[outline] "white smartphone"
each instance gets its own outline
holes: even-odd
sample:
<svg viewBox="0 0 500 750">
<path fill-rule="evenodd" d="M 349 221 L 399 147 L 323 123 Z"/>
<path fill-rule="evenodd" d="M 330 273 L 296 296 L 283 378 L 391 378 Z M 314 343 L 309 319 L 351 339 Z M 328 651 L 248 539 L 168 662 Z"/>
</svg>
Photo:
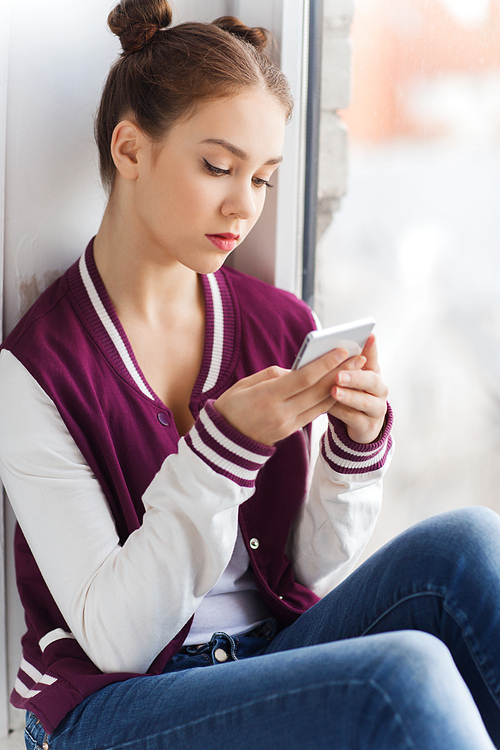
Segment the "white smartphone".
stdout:
<svg viewBox="0 0 500 750">
<path fill-rule="evenodd" d="M 351 357 L 361 353 L 375 324 L 375 318 L 369 317 L 352 322 L 320 330 L 317 330 L 307 333 L 291 369 L 298 369 L 306 365 L 335 348 L 342 348 L 347 350 Z"/>
</svg>

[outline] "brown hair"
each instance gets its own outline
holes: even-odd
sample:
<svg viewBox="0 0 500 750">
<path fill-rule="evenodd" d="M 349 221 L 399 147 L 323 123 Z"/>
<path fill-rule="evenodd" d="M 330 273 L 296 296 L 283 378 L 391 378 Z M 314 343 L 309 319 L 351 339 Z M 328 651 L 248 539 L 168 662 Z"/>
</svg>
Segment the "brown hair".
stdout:
<svg viewBox="0 0 500 750">
<path fill-rule="evenodd" d="M 293 103 L 288 83 L 284 75 L 264 52 L 268 44 L 268 34 L 263 28 L 250 28 L 235 18 L 228 16 L 220 18 L 211 23 L 183 23 L 172 27 L 172 13 L 168 0 L 124 0 L 109 14 L 108 23 L 113 33 L 119 36 L 124 51 L 112 67 L 105 85 L 95 124 L 96 139 L 99 151 L 102 182 L 108 190 L 112 189 L 116 173 L 110 150 L 113 131 L 122 119 L 132 117 L 151 140 L 160 142 L 174 122 L 193 113 L 196 106 L 205 101 L 234 95 L 246 88 L 265 89 L 283 105 L 288 118 L 291 114 Z"/>
</svg>

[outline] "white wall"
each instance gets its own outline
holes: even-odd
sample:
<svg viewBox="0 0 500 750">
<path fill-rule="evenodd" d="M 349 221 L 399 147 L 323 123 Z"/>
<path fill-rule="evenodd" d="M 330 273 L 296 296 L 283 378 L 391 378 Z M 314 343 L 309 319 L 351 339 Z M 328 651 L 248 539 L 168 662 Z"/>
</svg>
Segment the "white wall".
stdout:
<svg viewBox="0 0 500 750">
<path fill-rule="evenodd" d="M 93 137 L 93 116 L 107 70 L 119 51 L 119 41 L 106 30 L 106 18 L 114 3 L 107 0 L 86 0 L 83 4 L 57 0 L 41 3 L 36 0 L 4 0 L 0 7 L 0 201 L 5 196 L 5 215 L 0 211 L 0 260 L 4 249 L 3 333 L 7 333 L 46 286 L 81 254 L 91 236 L 97 231 L 104 206 L 104 195 L 100 186 Z M 276 191 L 259 234 L 243 248 L 237 264 L 262 277 L 293 290 L 300 249 L 296 228 L 300 225 L 299 196 L 300 165 L 300 117 L 303 8 L 307 6 L 306 0 L 175 0 L 176 20 L 211 20 L 220 15 L 238 12 L 245 22 L 269 27 L 283 44 L 285 67 L 299 101 L 297 123 L 287 133 L 288 162 L 282 168 L 281 186 Z M 0 736 L 4 736 L 8 729 L 6 695 L 15 678 L 19 661 L 19 638 L 24 626 L 15 588 L 10 547 L 14 521 L 7 507 L 6 535 L 7 545 L 7 677 L 3 681 L 5 654 L 0 637 Z M 20 726 L 24 717 L 10 709 L 10 727 Z M 0 575 L 0 625 L 1 617 L 3 575 Z"/>
<path fill-rule="evenodd" d="M 73 4 L 56 0 L 43 4 L 31 0 L 21 3 L 11 0 L 8 66 L 5 189 L 4 297 L 3 314 L 5 334 L 9 331 L 42 290 L 81 253 L 89 239 L 96 231 L 104 203 L 98 180 L 92 135 L 92 118 L 103 77 L 118 48 L 117 42 L 105 29 L 104 23 L 110 8 L 108 2 L 94 0 Z M 7 605 L 8 687 L 12 685 L 19 662 L 19 638 L 23 625 L 14 582 L 10 544 L 13 528 L 12 516 L 7 508 Z M 11 725 L 16 726 L 23 718 L 11 708 Z"/>
<path fill-rule="evenodd" d="M 95 0 L 80 4 L 51 0 L 49 6 L 30 0 L 25 3 L 15 3 L 11 1 L 11 23 L 9 64 L 6 190 L 5 275 L 5 324 L 7 332 L 44 287 L 75 259 L 97 228 L 103 205 L 103 195 L 98 183 L 92 135 L 92 117 L 103 76 L 117 50 L 117 42 L 105 31 L 103 22 L 109 9 L 109 3 Z"/>
<path fill-rule="evenodd" d="M 77 257 L 98 227 L 104 201 L 97 174 L 96 155 L 92 132 L 92 119 L 104 77 L 119 48 L 119 42 L 106 30 L 105 20 L 111 4 L 100 0 L 89 0 L 84 4 L 70 4 L 62 0 L 51 0 L 49 6 L 30 0 L 22 4 L 11 1 L 11 19 L 8 94 L 6 228 L 4 323 L 7 333 L 44 287 Z M 280 171 L 281 188 L 272 195 L 264 219 L 236 260 L 236 264 L 256 275 L 291 289 L 297 288 L 295 267 L 300 263 L 300 217 L 295 209 L 300 203 L 297 187 L 300 183 L 302 47 L 303 0 L 272 1 L 242 0 L 233 4 L 228 0 L 178 0 L 175 5 L 179 21 L 196 18 L 206 21 L 235 9 L 248 24 L 268 25 L 280 43 L 284 21 L 287 42 L 283 52 L 285 71 L 289 77 L 297 101 L 295 116 L 288 128 L 285 152 L 288 158 Z M 277 224 L 280 228 L 282 256 L 276 260 Z"/>
</svg>

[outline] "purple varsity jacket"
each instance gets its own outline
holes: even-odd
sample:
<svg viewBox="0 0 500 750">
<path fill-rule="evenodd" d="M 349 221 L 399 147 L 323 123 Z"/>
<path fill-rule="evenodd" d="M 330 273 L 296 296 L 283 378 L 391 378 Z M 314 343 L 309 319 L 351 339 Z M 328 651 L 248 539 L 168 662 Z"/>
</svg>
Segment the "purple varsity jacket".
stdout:
<svg viewBox="0 0 500 750">
<path fill-rule="evenodd" d="M 54 402 L 66 426 L 103 489 L 113 515 L 121 544 L 141 524 L 144 508 L 141 497 L 167 456 L 178 451 L 179 437 L 171 414 L 146 383 L 93 262 L 92 241 L 81 259 L 45 291 L 2 345 L 13 353 Z M 292 295 L 228 268 L 202 278 L 205 293 L 206 325 L 205 347 L 201 369 L 193 391 L 190 406 L 195 419 L 203 407 L 240 379 L 273 364 L 290 367 L 305 334 L 315 327 L 309 308 Z M 110 683 L 135 677 L 130 673 L 104 674 L 94 665 L 74 638 L 56 636 L 70 631 L 46 585 L 20 529 L 16 529 L 15 552 L 19 591 L 26 615 L 27 631 L 22 640 L 23 660 L 19 676 L 23 689 L 14 688 L 11 699 L 15 706 L 35 712 L 49 734 L 65 715 L 86 697 Z M 253 496 L 240 507 L 239 522 L 260 594 L 281 625 L 287 625 L 318 600 L 312 592 L 295 580 L 290 562 L 284 552 L 289 530 L 305 497 L 308 466 L 307 434 L 300 430 L 271 449 L 260 448 L 271 457 L 258 473 Z M 158 674 L 183 643 L 191 625 L 189 621 L 149 666 L 148 674 Z M 200 440 L 211 440 L 198 425 Z M 193 451 L 197 449 L 189 434 L 185 438 Z M 250 543 L 252 537 L 260 540 L 257 550 Z M 245 483 L 243 478 L 230 476 L 234 481 Z"/>
</svg>

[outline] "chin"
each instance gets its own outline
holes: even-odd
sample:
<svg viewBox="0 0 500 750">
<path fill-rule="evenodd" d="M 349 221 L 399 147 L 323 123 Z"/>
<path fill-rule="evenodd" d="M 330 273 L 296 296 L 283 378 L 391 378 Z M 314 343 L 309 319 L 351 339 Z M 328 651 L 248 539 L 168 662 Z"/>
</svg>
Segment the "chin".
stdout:
<svg viewBox="0 0 500 750">
<path fill-rule="evenodd" d="M 226 253 L 224 254 L 216 255 L 209 258 L 200 259 L 199 263 L 197 263 L 195 268 L 193 268 L 197 273 L 205 275 L 215 273 L 224 263 L 228 257 L 229 257 L 230 253 Z"/>
</svg>

